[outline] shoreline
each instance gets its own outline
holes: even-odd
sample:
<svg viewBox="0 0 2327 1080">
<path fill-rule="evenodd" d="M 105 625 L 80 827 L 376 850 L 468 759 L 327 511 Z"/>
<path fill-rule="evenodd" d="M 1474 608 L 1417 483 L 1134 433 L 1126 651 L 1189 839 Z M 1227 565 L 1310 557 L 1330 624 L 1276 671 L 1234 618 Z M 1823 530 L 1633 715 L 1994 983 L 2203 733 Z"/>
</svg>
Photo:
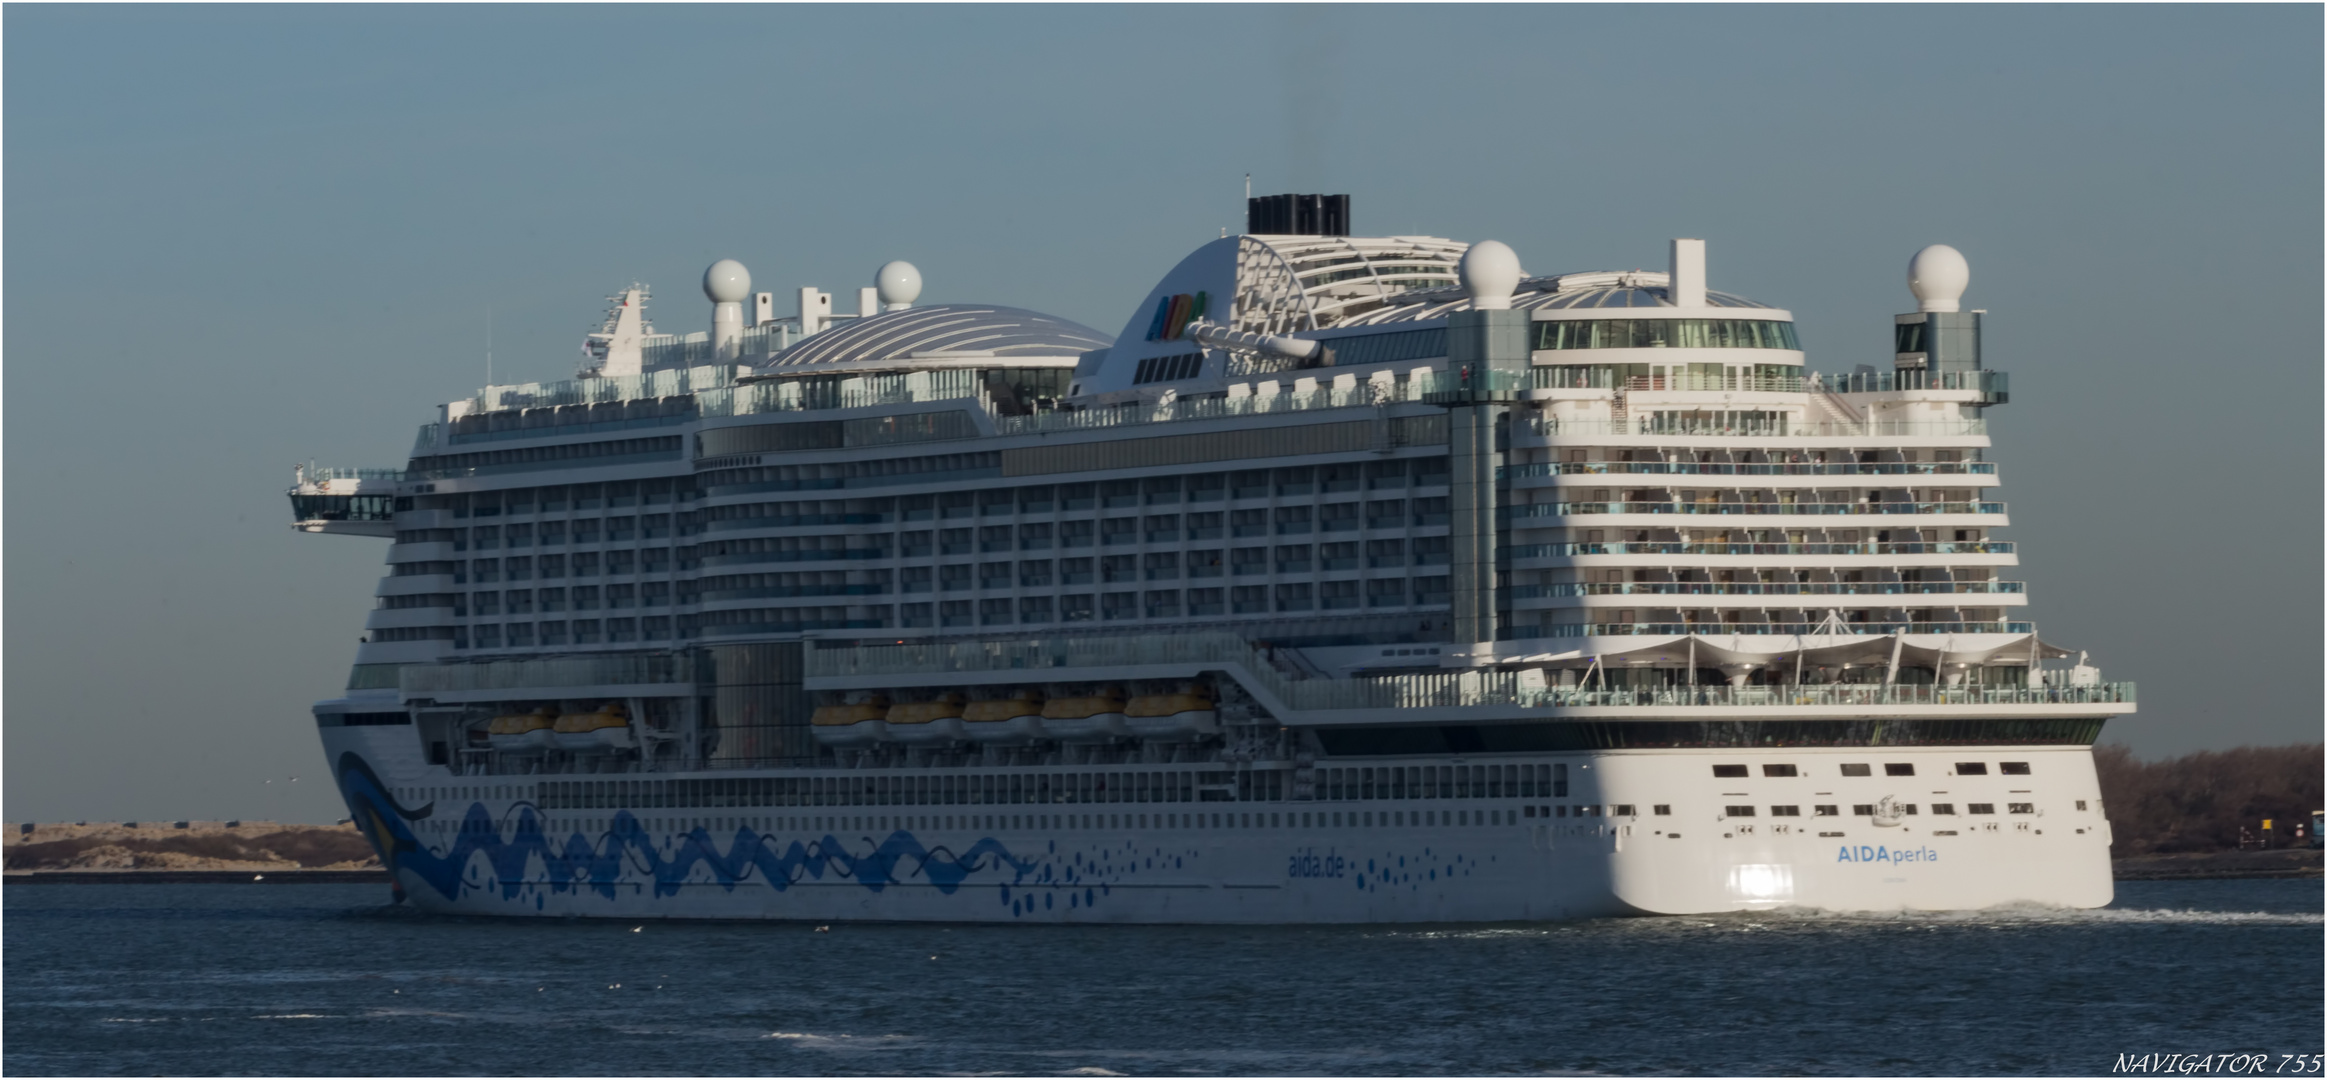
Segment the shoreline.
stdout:
<svg viewBox="0 0 2327 1080">
<path fill-rule="evenodd" d="M 363 869 L 201 870 L 197 869 L 9 871 L 0 876 L 7 884 L 49 885 L 62 884 L 248 884 L 275 885 L 300 884 L 390 884 L 389 876 L 383 868 Z"/>
<path fill-rule="evenodd" d="M 2113 877 L 2118 881 L 2141 880 L 2195 880 L 2251 878 L 2318 878 L 2322 876 L 2322 850 L 2309 848 L 2279 848 L 2281 849 L 2157 854 L 2124 857 L 2113 860 Z"/>
</svg>

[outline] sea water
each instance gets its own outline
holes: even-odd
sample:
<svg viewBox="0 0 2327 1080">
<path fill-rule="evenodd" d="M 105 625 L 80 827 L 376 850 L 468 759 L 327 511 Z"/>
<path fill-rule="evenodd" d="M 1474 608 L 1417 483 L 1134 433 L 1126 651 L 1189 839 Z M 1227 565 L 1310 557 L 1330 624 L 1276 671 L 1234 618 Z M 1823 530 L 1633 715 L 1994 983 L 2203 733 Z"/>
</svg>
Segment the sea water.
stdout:
<svg viewBox="0 0 2327 1080">
<path fill-rule="evenodd" d="M 1798 911 L 1549 924 L 1340 927 L 1077 927 L 629 922 L 432 917 L 386 903 L 386 886 L 7 885 L 3 1069 L 10 1074 L 451 1074 L 754 1073 L 1316 1074 L 1541 1073 L 2108 1074 L 2124 1054 L 2319 1053 L 2322 1028 L 2322 887 L 2319 881 L 2122 882 L 2111 909 L 1851 916 Z"/>
</svg>

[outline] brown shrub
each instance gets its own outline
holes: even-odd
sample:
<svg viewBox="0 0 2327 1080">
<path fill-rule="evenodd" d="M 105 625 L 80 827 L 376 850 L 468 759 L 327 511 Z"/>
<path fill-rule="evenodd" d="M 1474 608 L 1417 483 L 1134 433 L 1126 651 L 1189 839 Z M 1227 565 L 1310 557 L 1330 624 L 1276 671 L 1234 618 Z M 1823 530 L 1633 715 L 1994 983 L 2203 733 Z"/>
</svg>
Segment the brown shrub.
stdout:
<svg viewBox="0 0 2327 1080">
<path fill-rule="evenodd" d="M 2242 747 L 2221 751 L 2201 751 L 2151 762 L 2138 761 L 2124 744 L 2095 746 L 2094 757 L 2116 855 L 2226 850 L 2237 847 L 2241 827 L 2257 831 L 2262 818 L 2277 819 L 2273 835 L 2278 845 L 2291 843 L 2294 823 L 2308 823 L 2311 813 L 2323 806 L 2322 743 L 2274 747 Z"/>
<path fill-rule="evenodd" d="M 376 859 L 375 852 L 361 834 L 349 829 L 328 830 L 290 830 L 262 835 L 250 841 L 253 845 L 272 852 L 277 856 L 305 867 L 325 866 L 345 862 L 360 862 Z"/>
</svg>

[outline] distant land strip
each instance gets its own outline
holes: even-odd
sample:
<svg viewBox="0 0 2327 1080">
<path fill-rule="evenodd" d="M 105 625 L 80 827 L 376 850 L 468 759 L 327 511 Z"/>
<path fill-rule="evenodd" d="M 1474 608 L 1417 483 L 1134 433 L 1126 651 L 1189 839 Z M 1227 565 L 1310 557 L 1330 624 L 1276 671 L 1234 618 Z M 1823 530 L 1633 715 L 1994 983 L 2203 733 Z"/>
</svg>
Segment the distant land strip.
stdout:
<svg viewBox="0 0 2327 1080">
<path fill-rule="evenodd" d="M 8 872 L 0 876 L 8 884 L 251 884 L 274 885 L 309 884 L 387 884 L 391 880 L 383 868 L 356 870 L 312 870 L 296 869 L 259 872 L 234 870 L 77 870 Z"/>
</svg>

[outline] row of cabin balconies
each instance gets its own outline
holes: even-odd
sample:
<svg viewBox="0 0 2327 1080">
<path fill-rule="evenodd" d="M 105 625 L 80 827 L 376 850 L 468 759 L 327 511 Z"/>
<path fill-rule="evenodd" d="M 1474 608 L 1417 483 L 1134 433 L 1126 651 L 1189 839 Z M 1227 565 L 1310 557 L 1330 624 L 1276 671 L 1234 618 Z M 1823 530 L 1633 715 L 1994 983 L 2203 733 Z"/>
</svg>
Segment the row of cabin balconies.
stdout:
<svg viewBox="0 0 2327 1080">
<path fill-rule="evenodd" d="M 1765 518 L 1797 525 L 1804 519 L 1889 518 L 1912 516 L 1929 520 L 1897 523 L 1903 527 L 1973 525 L 1997 528 L 2007 523 L 2008 503 L 1977 500 L 1969 489 L 1931 489 L 1919 492 L 1837 491 L 1825 494 L 1851 496 L 1850 501 L 1809 501 L 1796 498 L 1797 492 L 1741 492 L 1742 498 L 1724 499 L 1718 491 L 1680 491 L 1591 489 L 1589 500 L 1511 504 L 1497 510 L 1515 528 L 1554 528 L 1569 524 L 1547 520 L 1591 515 L 1615 526 L 1637 523 L 1660 524 L 1675 517 Z M 1742 521 L 1735 524 L 1750 526 L 1756 522 Z"/>
</svg>

